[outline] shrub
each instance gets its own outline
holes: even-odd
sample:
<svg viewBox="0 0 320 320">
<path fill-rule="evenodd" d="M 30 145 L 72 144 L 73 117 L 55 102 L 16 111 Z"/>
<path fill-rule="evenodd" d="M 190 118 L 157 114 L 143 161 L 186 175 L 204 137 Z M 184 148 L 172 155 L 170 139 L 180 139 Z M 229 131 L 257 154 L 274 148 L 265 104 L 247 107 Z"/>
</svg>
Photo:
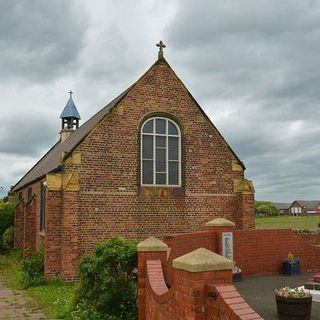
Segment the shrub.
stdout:
<svg viewBox="0 0 320 320">
<path fill-rule="evenodd" d="M 0 199 L 0 251 L 4 251 L 2 244 L 3 243 L 2 239 L 4 231 L 10 227 L 11 226 L 13 226 L 14 220 L 14 216 L 15 204 L 11 202 L 4 202 Z"/>
<path fill-rule="evenodd" d="M 130 320 L 137 319 L 137 282 L 136 278 L 137 256 L 136 243 L 128 241 L 120 237 L 113 237 L 113 238 L 96 246 L 94 253 L 83 258 L 79 266 L 80 274 L 80 285 L 75 297 L 76 305 L 73 315 L 74 319 L 95 319 L 118 320 Z M 94 313 L 96 318 L 89 318 L 89 312 L 91 317 Z"/>
<path fill-rule="evenodd" d="M 14 242 L 14 230 L 13 226 L 9 226 L 11 227 L 7 228 L 3 234 L 2 239 L 2 244 L 3 250 L 7 252 L 11 250 L 13 248 Z"/>
<path fill-rule="evenodd" d="M 278 213 L 277 209 L 273 206 L 271 202 L 257 202 L 255 206 L 256 214 L 256 215 L 265 216 L 277 216 L 278 214 Z"/>
<path fill-rule="evenodd" d="M 42 249 L 34 254 L 29 253 L 31 252 L 26 252 L 26 254 L 27 258 L 23 259 L 21 264 L 22 274 L 22 283 L 25 288 L 26 288 L 39 285 L 44 283 L 45 282 L 44 273 L 44 255 Z"/>
</svg>

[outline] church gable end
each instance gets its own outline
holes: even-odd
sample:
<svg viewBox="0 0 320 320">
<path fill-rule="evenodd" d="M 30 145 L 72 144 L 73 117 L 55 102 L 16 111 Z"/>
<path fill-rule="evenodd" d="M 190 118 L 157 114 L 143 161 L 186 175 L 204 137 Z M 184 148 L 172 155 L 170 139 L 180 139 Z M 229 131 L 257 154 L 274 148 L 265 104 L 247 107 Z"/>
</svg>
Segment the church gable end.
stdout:
<svg viewBox="0 0 320 320">
<path fill-rule="evenodd" d="M 59 169 L 47 172 L 43 184 L 46 188 L 45 227 L 40 243 L 43 238 L 47 262 L 45 269 L 47 275 L 58 275 L 71 279 L 77 275 L 77 263 L 82 255 L 91 251 L 96 243 L 109 238 L 113 235 L 121 235 L 129 239 L 142 239 L 152 235 L 161 238 L 170 233 L 198 231 L 203 229 L 205 223 L 219 217 L 235 221 L 237 228 L 254 228 L 254 189 L 252 183 L 244 178 L 244 166 L 160 53 L 158 61 L 132 86 L 67 137 L 64 142 L 57 145 L 55 153 L 58 157 Z M 16 219 L 23 221 L 24 209 L 22 205 Z M 73 119 L 65 124 L 77 126 L 77 122 Z M 40 213 L 36 213 L 39 222 Z M 16 230 L 21 229 L 20 223 Z M 39 227 L 34 228 L 39 232 Z"/>
<path fill-rule="evenodd" d="M 76 150 L 85 150 L 85 163 L 93 169 L 96 165 L 96 158 L 100 158 L 99 175 L 89 170 L 84 169 L 82 175 L 86 176 L 92 182 L 107 179 L 109 183 L 100 183 L 95 186 L 84 182 L 84 188 L 109 190 L 115 192 L 120 188 L 127 188 L 135 193 L 141 184 L 140 151 L 141 126 L 147 118 L 158 117 L 172 119 L 181 129 L 182 142 L 181 151 L 181 183 L 185 190 L 192 192 L 225 193 L 234 192 L 233 178 L 243 178 L 243 165 L 233 152 L 217 130 L 208 119 L 184 86 L 164 59 L 162 59 L 153 65 L 143 77 L 136 83 L 123 100 L 108 113 L 105 117 L 92 131 Z"/>
</svg>

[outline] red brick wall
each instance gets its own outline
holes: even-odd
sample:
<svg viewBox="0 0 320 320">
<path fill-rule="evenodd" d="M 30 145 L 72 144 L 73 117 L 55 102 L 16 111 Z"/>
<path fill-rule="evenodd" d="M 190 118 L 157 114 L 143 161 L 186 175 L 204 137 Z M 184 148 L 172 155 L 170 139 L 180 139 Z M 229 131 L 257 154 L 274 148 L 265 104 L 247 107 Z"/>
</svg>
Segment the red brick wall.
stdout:
<svg viewBox="0 0 320 320">
<path fill-rule="evenodd" d="M 111 111 L 77 147 L 74 152 L 81 152 L 81 164 L 71 164 L 67 162 L 62 164 L 64 172 L 78 172 L 80 191 L 71 193 L 67 191 L 47 191 L 46 230 L 45 229 L 46 271 L 48 275 L 62 273 L 66 277 L 76 276 L 77 263 L 82 255 L 91 251 L 96 243 L 109 238 L 113 235 L 119 234 L 129 239 L 142 239 L 152 235 L 160 238 L 169 233 L 198 231 L 203 229 L 204 224 L 216 217 L 223 217 L 234 220 L 239 228 L 254 228 L 254 208 L 252 200 L 234 192 L 234 179 L 242 179 L 244 175 L 243 171 L 232 171 L 232 161 L 237 160 L 219 133 L 201 111 L 186 89 L 166 63 L 162 61 L 152 67 L 138 82 L 116 108 Z M 180 127 L 182 134 L 182 188 L 157 188 L 140 186 L 140 127 L 146 118 L 155 115 L 166 116 L 175 120 Z"/>
<path fill-rule="evenodd" d="M 14 220 L 14 248 L 17 249 L 22 249 L 24 245 L 24 202 L 20 201 L 15 211 Z"/>
<path fill-rule="evenodd" d="M 50 277 L 54 276 L 61 275 L 61 245 L 63 232 L 62 225 L 62 198 L 61 196 L 62 192 L 58 191 L 51 191 L 47 190 L 46 195 L 46 215 L 45 238 L 45 274 Z"/>
<path fill-rule="evenodd" d="M 28 248 L 29 249 L 30 249 L 34 252 L 36 249 L 36 204 L 37 204 L 35 195 L 33 195 L 32 198 L 27 201 L 25 205 L 25 211 L 24 209 L 25 217 L 25 225 L 24 246 L 24 250 Z"/>
<path fill-rule="evenodd" d="M 231 270 L 229 274 L 199 273 L 191 273 L 174 269 L 172 265 L 172 260 L 177 257 L 201 247 L 211 250 L 220 251 L 217 245 L 216 233 L 211 226 L 208 231 L 202 232 L 170 235 L 163 240 L 169 247 L 167 255 L 167 266 L 163 268 L 165 253 L 149 252 L 139 252 L 139 320 L 174 319 L 207 319 L 212 320 L 225 319 L 261 319 L 259 315 L 241 298 L 239 294 L 231 284 Z M 242 270 L 244 276 L 263 275 L 281 273 L 283 259 L 291 252 L 297 257 L 301 259 L 301 265 L 302 271 L 320 271 L 320 235 L 295 233 L 290 229 L 259 229 L 255 230 L 233 230 L 234 252 L 234 259 Z M 162 264 L 158 265 L 158 269 L 163 269 L 163 278 L 172 287 L 166 291 L 162 289 L 165 284 L 159 275 L 160 271 L 154 268 L 146 272 L 145 263 L 161 258 Z M 224 228 L 229 232 L 233 227 L 221 227 L 216 230 L 221 234 Z"/>
<path fill-rule="evenodd" d="M 215 251 L 215 244 L 216 246 L 214 234 L 206 231 L 201 231 L 203 232 L 187 233 L 170 235 L 165 237 L 163 241 L 168 245 L 169 249 L 167 266 L 168 270 L 166 276 L 167 283 L 172 284 L 172 273 L 173 275 L 172 261 L 176 258 L 201 247 L 207 248 L 208 250 Z"/>
<path fill-rule="evenodd" d="M 139 288 L 139 320 L 157 320 L 161 319 L 174 320 L 179 320 L 192 319 L 197 320 L 206 319 L 210 320 L 229 319 L 237 320 L 254 319 L 262 319 L 240 296 L 236 289 L 232 285 L 232 270 L 222 270 L 202 272 L 189 272 L 177 269 L 173 269 L 173 284 L 169 290 L 164 281 L 166 277 L 166 269 L 163 268 L 163 255 L 166 252 L 139 252 L 139 270 L 138 274 Z"/>
<path fill-rule="evenodd" d="M 282 260 L 287 257 L 288 253 L 291 252 L 297 257 L 301 259 L 301 266 L 303 271 L 311 271 L 320 269 L 320 247 L 313 246 L 314 242 L 320 244 L 320 236 L 299 234 L 295 233 L 290 229 L 259 229 L 255 230 L 234 230 L 234 259 L 240 267 L 245 275 L 262 275 L 280 273 L 282 266 Z"/>
<path fill-rule="evenodd" d="M 243 274 L 248 276 L 257 275 L 264 275 L 280 273 L 283 259 L 287 257 L 288 253 L 292 252 L 294 256 L 301 259 L 301 267 L 303 271 L 316 271 L 320 270 L 320 246 L 316 246 L 316 244 L 320 245 L 320 235 L 308 234 L 299 234 L 289 229 L 257 229 L 253 230 L 233 230 L 234 256 L 234 260 L 242 270 Z M 203 247 L 221 254 L 221 249 L 217 249 L 217 241 L 215 238 L 215 234 L 212 230 L 198 233 L 190 233 L 173 235 L 165 237 L 164 241 L 170 249 L 169 262 L 168 267 L 169 279 L 171 279 L 170 273 L 172 269 L 171 265 L 171 261 L 175 258 L 200 247 Z"/>
<path fill-rule="evenodd" d="M 232 162 L 235 158 L 220 135 L 203 115 L 184 87 L 165 63 L 159 63 L 153 67 L 115 109 L 111 111 L 75 150 L 81 153 L 81 164 L 75 165 L 65 164 L 65 171 L 78 172 L 80 188 L 77 200 L 79 222 L 78 249 L 79 255 L 90 252 L 97 242 L 109 238 L 115 234 L 120 234 L 129 239 L 142 239 L 152 235 L 162 238 L 166 234 L 176 232 L 186 232 L 203 230 L 204 223 L 216 217 L 224 217 L 235 220 L 238 226 L 254 227 L 254 208 L 250 199 L 248 207 L 243 204 L 245 200 L 234 192 L 234 178 L 243 178 L 243 172 L 232 171 Z M 182 133 L 182 189 L 140 187 L 140 127 L 147 115 L 163 115 L 173 118 L 180 126 Z M 241 222 L 244 216 L 246 222 Z"/>
<path fill-rule="evenodd" d="M 40 182 L 36 182 L 21 190 L 22 199 L 19 203 L 17 208 L 15 212 L 14 226 L 15 230 L 15 243 L 14 245 L 16 249 L 24 249 L 29 248 L 34 251 L 40 248 L 43 244 L 44 238 L 39 232 L 40 218 L 39 207 L 40 209 Z M 27 198 L 28 194 L 28 189 L 30 186 L 32 189 L 32 198 L 30 199 Z"/>
</svg>

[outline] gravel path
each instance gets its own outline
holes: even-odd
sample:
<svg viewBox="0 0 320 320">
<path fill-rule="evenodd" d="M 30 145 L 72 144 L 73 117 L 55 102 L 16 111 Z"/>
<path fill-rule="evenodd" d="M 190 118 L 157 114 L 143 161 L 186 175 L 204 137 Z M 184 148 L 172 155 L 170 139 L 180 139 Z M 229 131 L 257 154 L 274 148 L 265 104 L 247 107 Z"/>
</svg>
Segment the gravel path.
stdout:
<svg viewBox="0 0 320 320">
<path fill-rule="evenodd" d="M 23 291 L 10 289 L 6 286 L 3 277 L 0 276 L 0 320 L 7 320 L 16 319 L 14 320 L 27 319 L 33 320 L 48 319 L 42 312 L 40 308 L 35 307 L 35 303 L 33 299 L 24 295 Z"/>
</svg>

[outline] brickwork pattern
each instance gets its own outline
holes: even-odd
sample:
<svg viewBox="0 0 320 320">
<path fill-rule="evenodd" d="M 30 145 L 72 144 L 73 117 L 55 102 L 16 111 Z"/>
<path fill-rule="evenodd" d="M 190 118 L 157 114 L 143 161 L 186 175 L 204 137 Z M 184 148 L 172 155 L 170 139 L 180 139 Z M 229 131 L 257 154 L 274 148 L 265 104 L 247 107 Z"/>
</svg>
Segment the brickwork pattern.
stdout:
<svg viewBox="0 0 320 320">
<path fill-rule="evenodd" d="M 191 319 L 198 320 L 212 320 L 229 319 L 231 320 L 262 319 L 240 296 L 236 289 L 232 285 L 232 270 L 223 270 L 200 272 L 191 272 L 175 269 L 173 269 L 172 282 L 170 287 L 167 286 L 165 281 L 166 275 L 169 269 L 163 269 L 164 259 L 166 255 L 165 252 L 139 252 L 139 270 L 138 274 L 139 286 L 139 320 L 168 320 L 172 319 L 179 320 Z M 139 285 L 143 283 L 143 287 Z"/>
<path fill-rule="evenodd" d="M 220 134 L 212 125 L 185 88 L 165 61 L 158 61 L 137 83 L 127 95 L 92 131 L 75 149 L 81 160 L 76 162 L 66 161 L 61 164 L 65 174 L 74 173 L 78 176 L 79 191 L 62 190 L 58 191 L 47 190 L 45 245 L 46 274 L 50 276 L 59 274 L 66 278 L 77 277 L 77 264 L 81 256 L 92 251 L 96 243 L 109 238 L 114 235 L 121 235 L 128 239 L 143 239 L 151 235 L 162 238 L 168 233 L 201 231 L 206 222 L 216 217 L 223 217 L 235 221 L 238 228 L 254 228 L 254 216 L 253 196 L 245 197 L 234 189 L 234 179 L 244 179 L 244 173 L 242 169 L 233 170 L 233 164 L 238 161 Z M 170 117 L 179 125 L 182 133 L 182 188 L 140 187 L 140 127 L 144 120 L 154 115 Z M 37 196 L 36 229 L 36 237 L 38 240 L 39 196 Z M 17 225 L 22 215 L 17 212 Z M 39 187 L 39 181 L 32 185 Z M 17 238 L 17 244 L 22 241 Z M 27 193 L 26 188 L 22 192 Z"/>
<path fill-rule="evenodd" d="M 320 244 L 320 236 L 311 234 L 298 234 L 289 229 L 258 229 L 254 230 L 234 230 L 234 259 L 243 271 L 244 275 L 264 275 L 273 274 L 281 272 L 283 259 L 287 257 L 288 253 L 291 252 L 297 257 L 301 259 L 301 267 L 302 271 L 316 271 L 320 269 L 320 247 L 313 244 Z"/>
</svg>

